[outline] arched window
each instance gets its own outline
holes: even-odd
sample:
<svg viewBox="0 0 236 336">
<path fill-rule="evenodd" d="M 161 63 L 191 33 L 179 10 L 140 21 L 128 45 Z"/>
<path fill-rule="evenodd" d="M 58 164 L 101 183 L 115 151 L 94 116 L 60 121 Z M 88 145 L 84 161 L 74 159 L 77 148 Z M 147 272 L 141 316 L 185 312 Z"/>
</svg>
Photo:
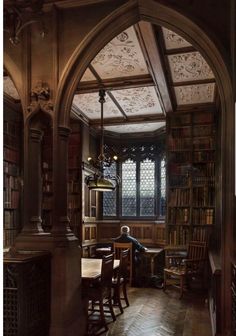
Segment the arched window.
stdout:
<svg viewBox="0 0 236 336">
<path fill-rule="evenodd" d="M 139 186 L 140 204 L 140 216 L 154 216 L 155 214 L 155 161 L 153 161 L 148 158 L 140 162 L 140 182 Z"/>
<path fill-rule="evenodd" d="M 136 170 L 136 162 L 130 159 L 129 159 L 122 163 L 122 216 L 136 216 L 137 214 L 137 186 L 136 179 L 137 181 Z"/>
<path fill-rule="evenodd" d="M 129 146 L 123 146 L 120 150 L 120 157 L 124 156 L 122 162 L 121 158 L 117 165 L 115 162 L 111 167 L 107 168 L 107 173 L 117 174 L 118 171 L 121 178 L 121 183 L 114 192 L 103 192 L 103 217 L 134 218 L 161 218 L 165 217 L 166 203 L 166 160 L 164 154 L 164 146 L 160 146 L 152 144 L 137 145 L 132 144 Z"/>
</svg>

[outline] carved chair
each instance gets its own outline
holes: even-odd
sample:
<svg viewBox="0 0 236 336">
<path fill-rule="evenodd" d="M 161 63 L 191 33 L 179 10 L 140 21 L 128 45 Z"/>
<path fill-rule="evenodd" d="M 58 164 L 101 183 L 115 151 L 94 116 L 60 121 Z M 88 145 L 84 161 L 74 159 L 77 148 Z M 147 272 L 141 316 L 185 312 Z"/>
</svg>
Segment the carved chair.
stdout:
<svg viewBox="0 0 236 336">
<path fill-rule="evenodd" d="M 121 257 L 121 252 L 128 249 L 129 251 L 128 265 L 129 275 L 129 282 L 130 286 L 132 285 L 133 275 L 133 248 L 132 250 L 133 244 L 131 243 L 124 243 L 114 242 L 113 245 L 113 250 L 115 254 L 115 259 L 120 259 Z"/>
<path fill-rule="evenodd" d="M 88 315 L 88 326 L 89 326 L 95 323 L 92 319 L 89 319 L 95 312 L 99 312 L 99 319 L 96 323 L 100 329 L 104 328 L 106 332 L 108 329 L 105 317 L 105 313 L 109 313 L 112 317 L 113 321 L 117 320 L 116 319 L 113 309 L 112 302 L 112 279 L 113 273 L 114 253 L 109 255 L 103 256 L 102 262 L 101 273 L 101 277 L 98 281 L 91 284 L 87 289 L 87 299 L 91 302 L 91 306 L 88 309 L 89 315 Z M 108 306 L 109 310 L 108 311 L 103 308 Z M 94 308 L 97 307 L 99 308 Z"/>
<path fill-rule="evenodd" d="M 191 241 L 189 244 L 187 254 L 185 257 L 182 255 L 166 255 L 166 264 L 164 270 L 164 281 L 163 290 L 166 290 L 167 285 L 174 285 L 180 287 L 180 298 L 182 297 L 185 286 L 189 287 L 191 280 L 198 278 L 200 278 L 202 286 L 203 282 L 206 260 L 206 242 L 195 241 Z"/>
<path fill-rule="evenodd" d="M 112 279 L 113 297 L 113 303 L 114 305 L 118 305 L 119 308 L 121 313 L 123 313 L 123 309 L 122 305 L 121 300 L 125 300 L 126 306 L 126 307 L 129 306 L 129 301 L 128 301 L 126 285 L 129 272 L 128 268 L 129 258 L 129 251 L 128 249 L 126 250 L 122 250 L 120 253 L 120 263 L 118 272 L 116 277 Z M 121 290 L 122 288 L 123 297 L 121 297 Z"/>
</svg>

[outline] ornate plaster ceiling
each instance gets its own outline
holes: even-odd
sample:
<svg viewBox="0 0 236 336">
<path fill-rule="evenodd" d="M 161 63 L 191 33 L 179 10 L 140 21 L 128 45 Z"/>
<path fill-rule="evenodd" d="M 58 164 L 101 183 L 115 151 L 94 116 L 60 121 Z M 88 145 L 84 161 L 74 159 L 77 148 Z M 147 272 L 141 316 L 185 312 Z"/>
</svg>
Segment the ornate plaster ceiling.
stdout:
<svg viewBox="0 0 236 336">
<path fill-rule="evenodd" d="M 193 104 L 204 103 L 209 103 L 214 101 L 215 87 L 215 83 L 209 83 L 207 84 L 190 85 L 182 86 L 178 86 L 174 88 L 178 106 L 179 105 Z"/>
<path fill-rule="evenodd" d="M 152 87 L 143 87 L 120 90 L 113 91 L 112 93 L 116 100 L 117 100 L 127 116 L 141 115 L 158 114 L 162 113 L 162 111 L 159 100 L 156 93 L 155 89 L 152 85 Z"/>
<path fill-rule="evenodd" d="M 5 93 L 11 97 L 16 100 L 19 100 L 20 98 L 17 90 L 16 89 L 16 88 L 13 82 L 9 76 L 4 76 L 3 81 L 3 89 L 4 93 Z"/>
<path fill-rule="evenodd" d="M 91 81 L 95 81 L 96 79 L 95 77 L 89 69 L 88 67 L 85 72 L 84 73 L 84 74 L 81 79 L 81 82 Z"/>
<path fill-rule="evenodd" d="M 84 94 L 79 94 L 74 96 L 73 104 L 87 117 L 90 119 L 100 119 L 101 117 L 101 106 L 99 102 L 99 97 L 98 93 L 88 93 Z M 122 116 L 122 114 L 107 94 L 105 98 L 106 102 L 104 104 L 104 119 L 113 117 L 117 118 Z"/>
<path fill-rule="evenodd" d="M 163 35 L 164 36 L 165 48 L 168 50 L 182 48 L 191 46 L 191 44 L 185 40 L 185 39 L 174 32 L 166 28 L 162 27 Z"/>
<path fill-rule="evenodd" d="M 122 134 L 123 133 L 131 133 L 148 132 L 152 132 L 157 130 L 164 126 L 165 126 L 165 122 L 158 122 L 154 123 L 147 123 L 139 125 L 141 124 L 125 124 L 119 125 L 105 126 L 104 129 L 108 131 L 112 131 L 113 132 Z"/>
<path fill-rule="evenodd" d="M 106 79 L 120 77 L 124 77 L 148 74 L 148 72 L 143 54 L 133 27 L 132 26 L 118 35 L 103 48 L 93 60 L 91 63 L 93 67 L 102 79 Z"/>
<path fill-rule="evenodd" d="M 210 79 L 215 78 L 210 68 L 204 59 L 199 52 L 190 52 L 188 53 L 183 53 L 171 55 L 168 55 L 168 59 L 170 67 L 172 79 L 173 83 L 180 82 L 197 80 Z"/>
</svg>

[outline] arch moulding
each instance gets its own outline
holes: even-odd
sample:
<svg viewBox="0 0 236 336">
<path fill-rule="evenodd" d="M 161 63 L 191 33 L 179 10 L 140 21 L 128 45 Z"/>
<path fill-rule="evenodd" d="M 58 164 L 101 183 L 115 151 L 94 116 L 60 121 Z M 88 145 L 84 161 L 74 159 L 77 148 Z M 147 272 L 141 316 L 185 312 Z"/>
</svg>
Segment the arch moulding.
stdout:
<svg viewBox="0 0 236 336">
<path fill-rule="evenodd" d="M 100 23 L 96 25 L 78 46 L 70 58 L 63 72 L 58 88 L 55 104 L 54 125 L 56 128 L 61 127 L 69 127 L 70 119 L 70 111 L 74 93 L 84 72 L 91 61 L 104 46 L 113 38 L 123 30 L 136 23 L 140 20 L 144 20 L 155 24 L 164 26 L 176 32 L 190 42 L 201 53 L 208 63 L 214 73 L 220 97 L 222 113 L 221 125 L 222 179 L 220 188 L 222 193 L 222 217 L 224 220 L 221 241 L 222 239 L 222 250 L 221 254 L 222 262 L 222 283 L 226 284 L 222 290 L 222 312 L 227 312 L 230 308 L 230 265 L 232 246 L 226 241 L 232 236 L 233 214 L 234 174 L 234 106 L 232 83 L 228 69 L 221 52 L 214 42 L 210 38 L 205 31 L 201 29 L 198 25 L 185 16 L 178 12 L 153 0 L 131 0 L 121 6 L 103 19 Z M 223 322 L 227 331 L 229 331 L 228 318 L 224 315 Z M 54 137 L 56 143 L 57 132 L 55 130 Z"/>
</svg>

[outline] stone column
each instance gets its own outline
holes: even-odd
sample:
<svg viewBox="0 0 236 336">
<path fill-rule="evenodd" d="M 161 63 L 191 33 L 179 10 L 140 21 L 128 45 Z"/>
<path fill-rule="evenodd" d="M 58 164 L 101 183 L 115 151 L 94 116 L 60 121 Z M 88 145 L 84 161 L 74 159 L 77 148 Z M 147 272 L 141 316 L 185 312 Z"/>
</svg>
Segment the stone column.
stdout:
<svg viewBox="0 0 236 336">
<path fill-rule="evenodd" d="M 53 227 L 51 232 L 53 243 L 52 255 L 51 286 L 51 317 L 50 336 L 73 336 L 77 334 L 81 335 L 85 335 L 86 325 L 86 315 L 84 309 L 85 306 L 81 298 L 81 248 L 78 240 L 69 227 L 69 219 L 67 215 L 67 197 L 68 163 L 68 137 L 70 132 L 69 128 L 59 126 L 54 135 L 54 152 L 53 175 L 54 198 L 53 209 Z"/>
<path fill-rule="evenodd" d="M 26 156 L 25 161 L 27 164 L 24 168 L 24 212 L 25 216 L 24 221 L 24 225 L 21 233 L 34 234 L 43 232 L 41 224 L 42 223 L 41 214 L 42 192 L 41 162 L 41 145 L 43 133 L 42 131 L 36 128 L 30 128 L 28 138 L 28 153 L 25 153 Z"/>
<path fill-rule="evenodd" d="M 53 207 L 53 224 L 52 233 L 71 233 L 69 226 L 69 219 L 67 214 L 68 210 L 67 180 L 68 178 L 68 137 L 70 133 L 70 129 L 66 127 L 62 127 L 58 127 L 56 142 L 54 138 L 54 154 L 53 177 L 53 188 L 54 192 Z"/>
</svg>

